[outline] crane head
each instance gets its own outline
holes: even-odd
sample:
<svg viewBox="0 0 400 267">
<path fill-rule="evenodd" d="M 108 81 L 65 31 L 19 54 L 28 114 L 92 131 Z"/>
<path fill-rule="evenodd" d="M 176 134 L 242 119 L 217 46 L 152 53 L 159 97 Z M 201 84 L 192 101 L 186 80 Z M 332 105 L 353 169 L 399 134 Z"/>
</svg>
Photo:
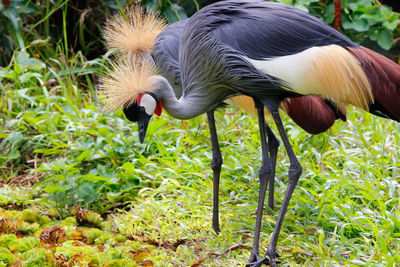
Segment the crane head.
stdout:
<svg viewBox="0 0 400 267">
<path fill-rule="evenodd" d="M 124 106 L 123 111 L 127 119 L 133 122 L 137 121 L 138 123 L 139 139 L 141 143 L 143 143 L 146 133 L 149 122 L 153 114 L 160 116 L 162 109 L 161 101 L 157 100 L 157 98 L 154 94 L 150 93 L 145 93 L 139 95 L 135 101 L 131 105 Z"/>
<path fill-rule="evenodd" d="M 143 142 L 150 119 L 153 114 L 160 115 L 162 110 L 161 101 L 151 92 L 154 88 L 155 84 L 151 78 L 155 73 L 155 64 L 150 54 L 146 53 L 142 53 L 134 57 L 127 57 L 119 58 L 115 61 L 111 63 L 111 71 L 103 74 L 100 78 L 99 91 L 101 99 L 104 104 L 105 110 L 110 111 L 123 107 L 123 110 L 127 119 L 133 122 L 138 122 L 139 130 L 139 136 L 140 142 Z"/>
</svg>

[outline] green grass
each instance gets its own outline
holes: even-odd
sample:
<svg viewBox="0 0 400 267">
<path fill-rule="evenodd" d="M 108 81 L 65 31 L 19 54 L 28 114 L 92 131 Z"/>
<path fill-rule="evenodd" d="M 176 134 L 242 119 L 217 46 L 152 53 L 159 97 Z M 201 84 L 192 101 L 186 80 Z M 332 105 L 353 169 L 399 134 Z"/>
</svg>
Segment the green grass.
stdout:
<svg viewBox="0 0 400 267">
<path fill-rule="evenodd" d="M 0 173 L 2 183 L 11 183 L 0 188 L 0 217 L 19 221 L 18 243 L 12 233 L 0 237 L 0 266 L 13 261 L 23 261 L 29 266 L 55 265 L 55 260 L 61 260 L 61 253 L 70 263 L 77 258 L 82 266 L 89 263 L 106 266 L 145 264 L 148 259 L 156 266 L 188 266 L 202 262 L 203 266 L 239 266 L 246 262 L 250 254 L 258 195 L 258 169 L 261 164 L 260 143 L 256 119 L 231 108 L 216 113 L 216 121 L 224 161 L 221 177 L 220 205 L 222 234 L 215 236 L 211 229 L 212 190 L 211 151 L 208 128 L 204 115 L 188 121 L 177 121 L 164 114 L 159 118 L 152 118 L 145 144 L 138 143 L 137 126 L 125 120 L 121 110 L 113 114 L 103 113 L 95 97 L 95 78 L 106 63 L 103 59 L 88 61 L 78 53 L 67 59 L 62 57 L 41 61 L 18 51 L 9 67 L 0 69 Z M 400 124 L 382 119 L 350 107 L 347 122 L 338 122 L 326 133 L 314 137 L 305 133 L 283 114 L 284 124 L 294 149 L 304 170 L 289 206 L 278 244 L 282 265 L 327 266 L 394 266 L 400 264 L 400 213 L 399 209 L 400 179 Z M 276 177 L 276 208 L 271 215 L 264 215 L 261 239 L 261 256 L 268 244 L 286 188 L 289 162 L 283 147 L 279 150 Z M 70 212 L 74 204 L 99 212 L 107 219 L 101 232 L 77 225 Z M 40 245 L 39 236 L 43 230 L 56 225 L 63 227 L 69 239 L 55 249 Z M 92 236 L 91 242 L 74 243 L 77 230 Z M 26 215 L 30 210 L 44 214 L 33 218 Z M 22 208 L 29 211 L 13 211 Z"/>
</svg>

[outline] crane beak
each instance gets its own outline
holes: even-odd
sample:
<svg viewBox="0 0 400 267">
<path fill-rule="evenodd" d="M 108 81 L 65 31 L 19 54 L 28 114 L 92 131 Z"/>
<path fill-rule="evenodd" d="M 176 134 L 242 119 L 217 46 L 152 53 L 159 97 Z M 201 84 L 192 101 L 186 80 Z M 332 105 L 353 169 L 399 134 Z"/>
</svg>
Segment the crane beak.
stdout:
<svg viewBox="0 0 400 267">
<path fill-rule="evenodd" d="M 145 112 L 140 112 L 139 114 L 138 123 L 139 137 L 140 143 L 144 143 L 143 142 L 145 138 L 148 125 L 151 118 L 152 117 Z"/>
</svg>

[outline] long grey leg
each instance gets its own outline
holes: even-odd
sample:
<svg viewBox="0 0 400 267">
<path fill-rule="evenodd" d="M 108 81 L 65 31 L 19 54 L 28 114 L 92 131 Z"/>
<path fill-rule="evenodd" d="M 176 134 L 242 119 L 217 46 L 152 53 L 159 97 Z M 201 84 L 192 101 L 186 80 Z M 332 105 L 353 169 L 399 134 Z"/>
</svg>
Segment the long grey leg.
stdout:
<svg viewBox="0 0 400 267">
<path fill-rule="evenodd" d="M 218 234 L 221 232 L 219 224 L 219 188 L 220 178 L 221 166 L 223 162 L 222 156 L 220 150 L 216 129 L 215 125 L 214 110 L 207 112 L 207 117 L 208 119 L 211 138 L 212 148 L 212 160 L 211 165 L 213 172 L 213 207 L 212 226 L 213 230 Z"/>
<path fill-rule="evenodd" d="M 268 198 L 268 206 L 272 211 L 274 208 L 274 184 L 276 165 L 278 149 L 280 144 L 279 140 L 268 125 L 266 125 L 266 131 L 268 138 L 268 149 L 270 158 L 271 166 L 272 173 L 269 180 L 268 191 L 269 189 Z"/>
<path fill-rule="evenodd" d="M 265 119 L 264 114 L 264 105 L 260 102 L 255 99 L 254 100 L 258 115 L 259 126 L 261 142 L 262 152 L 262 165 L 258 172 L 260 181 L 259 196 L 258 202 L 256 224 L 252 250 L 249 261 L 250 265 L 258 260 L 259 256 L 259 244 L 260 234 L 265 197 L 267 186 L 269 181 L 274 179 L 269 156 L 268 151 L 268 146 L 266 140 L 266 127 L 269 129 L 269 126 L 266 126 Z"/>
<path fill-rule="evenodd" d="M 260 266 L 264 263 L 268 262 L 272 266 L 276 266 L 276 258 L 277 256 L 276 247 L 279 235 L 288 206 L 290 200 L 299 179 L 302 172 L 302 168 L 295 155 L 286 133 L 283 126 L 278 110 L 278 106 L 277 102 L 263 101 L 270 111 L 273 117 L 276 124 L 284 145 L 286 149 L 290 162 L 290 166 L 288 175 L 289 179 L 288 185 L 279 215 L 270 243 L 267 249 L 266 256 L 265 258 L 259 260 L 254 266 Z"/>
</svg>

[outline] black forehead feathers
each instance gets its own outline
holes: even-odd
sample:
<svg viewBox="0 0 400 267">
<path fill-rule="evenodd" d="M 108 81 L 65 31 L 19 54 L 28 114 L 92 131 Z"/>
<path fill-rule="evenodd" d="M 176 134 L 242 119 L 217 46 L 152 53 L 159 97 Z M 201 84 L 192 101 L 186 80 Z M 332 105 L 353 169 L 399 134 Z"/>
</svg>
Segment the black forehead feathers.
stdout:
<svg viewBox="0 0 400 267">
<path fill-rule="evenodd" d="M 140 109 L 137 103 L 135 102 L 132 103 L 132 104 L 124 106 L 123 109 L 123 111 L 127 119 L 133 122 L 134 122 L 138 121 L 139 117 Z"/>
<path fill-rule="evenodd" d="M 150 93 L 146 93 L 152 96 L 154 98 L 156 102 L 158 102 L 158 98 L 154 93 L 148 92 Z"/>
</svg>

